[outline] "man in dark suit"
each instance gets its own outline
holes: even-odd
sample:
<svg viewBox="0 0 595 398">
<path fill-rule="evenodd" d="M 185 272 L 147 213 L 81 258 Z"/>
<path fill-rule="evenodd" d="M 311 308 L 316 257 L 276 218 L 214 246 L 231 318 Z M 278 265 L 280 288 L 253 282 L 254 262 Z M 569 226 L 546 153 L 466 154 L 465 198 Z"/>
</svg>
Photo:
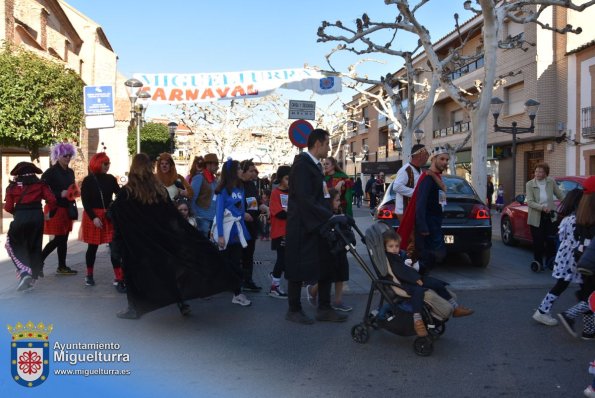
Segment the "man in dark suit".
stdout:
<svg viewBox="0 0 595 398">
<path fill-rule="evenodd" d="M 301 289 L 303 281 L 318 281 L 319 290 L 318 297 L 318 309 L 316 315 L 316 320 L 338 322 L 345 321 L 347 317 L 334 311 L 330 304 L 330 297 L 332 274 L 331 264 L 323 263 L 321 253 L 328 249 L 320 233 L 321 228 L 333 215 L 330 206 L 330 196 L 323 179 L 322 167 L 320 160 L 328 156 L 329 146 L 329 134 L 326 130 L 314 129 L 308 137 L 308 150 L 296 156 L 289 175 L 289 187 L 285 263 L 285 276 L 288 281 L 288 297 L 289 309 L 286 316 L 288 321 L 304 324 L 310 324 L 315 322 L 303 312 L 301 304 Z"/>
</svg>

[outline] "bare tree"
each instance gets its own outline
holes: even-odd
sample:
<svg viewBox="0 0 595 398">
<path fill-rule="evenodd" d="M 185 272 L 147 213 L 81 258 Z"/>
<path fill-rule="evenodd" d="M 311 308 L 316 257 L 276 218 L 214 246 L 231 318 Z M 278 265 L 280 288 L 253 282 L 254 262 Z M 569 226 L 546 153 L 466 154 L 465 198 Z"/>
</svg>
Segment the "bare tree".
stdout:
<svg viewBox="0 0 595 398">
<path fill-rule="evenodd" d="M 252 140 L 266 136 L 272 139 L 271 144 L 278 131 L 287 131 L 288 124 L 283 110 L 284 106 L 278 94 L 256 99 L 244 100 L 234 100 L 222 102 L 198 103 L 178 105 L 179 120 L 187 126 L 195 134 L 196 146 L 201 152 L 207 151 L 216 153 L 220 159 L 224 159 L 240 147 L 249 148 Z"/>
<path fill-rule="evenodd" d="M 413 132 L 417 130 L 431 109 L 437 97 L 439 84 L 438 75 L 434 74 L 429 80 L 417 82 L 416 77 L 421 71 L 413 66 L 413 54 L 420 50 L 420 45 L 411 51 L 396 50 L 392 49 L 396 36 L 396 28 L 390 41 L 383 45 L 377 45 L 370 36 L 377 31 L 387 28 L 370 20 L 367 14 L 363 14 L 361 19 L 356 19 L 356 28 L 351 28 L 338 21 L 331 23 L 324 21 L 318 31 L 319 42 L 341 42 L 325 57 L 330 70 L 320 70 L 325 73 L 339 75 L 347 79 L 345 85 L 361 94 L 363 98 L 362 104 L 369 103 L 382 115 L 390 121 L 395 129 L 400 129 L 400 137 L 403 141 L 403 156 L 406 160 L 411 152 Z M 379 62 L 372 59 L 361 59 L 349 66 L 347 72 L 339 72 L 331 61 L 332 56 L 341 51 L 347 51 L 359 56 L 374 53 L 382 53 L 402 58 L 404 65 L 404 72 L 398 75 L 390 73 L 375 79 L 358 74 L 357 69 L 359 65 L 368 62 Z M 378 90 L 367 90 L 363 87 L 367 84 L 378 87 Z M 421 103 L 425 104 L 419 113 L 416 105 Z"/>
<path fill-rule="evenodd" d="M 392 50 L 398 31 L 408 32 L 418 38 L 417 46 L 410 54 L 423 50 L 431 78 L 430 88 L 433 88 L 437 78 L 442 89 L 461 107 L 471 120 L 471 141 L 473 157 L 472 170 L 472 182 L 481 198 L 486 196 L 487 152 L 487 139 L 489 112 L 494 86 L 501 83 L 496 75 L 497 48 L 522 48 L 527 43 L 516 37 L 499 39 L 499 32 L 507 19 L 522 24 L 535 23 L 544 28 L 560 33 L 580 33 L 580 28 L 574 28 L 570 25 L 560 28 L 540 22 L 539 17 L 548 7 L 557 6 L 574 10 L 579 12 L 595 4 L 595 0 L 584 1 L 560 0 L 510 0 L 506 1 L 476 0 L 477 8 L 473 7 L 472 1 L 468 0 L 464 2 L 464 8 L 478 15 L 482 15 L 483 21 L 480 27 L 483 41 L 483 52 L 467 56 L 463 55 L 462 49 L 470 37 L 472 32 L 462 35 L 459 28 L 458 15 L 455 13 L 455 26 L 459 34 L 460 44 L 454 47 L 445 55 L 439 55 L 433 45 L 430 31 L 417 19 L 416 14 L 420 8 L 429 4 L 430 0 L 419 0 L 414 6 L 405 0 L 385 0 L 385 4 L 396 7 L 396 14 L 392 22 L 375 22 L 365 12 L 361 18 L 356 18 L 355 28 L 345 27 L 341 21 L 331 23 L 324 21 L 318 31 L 319 41 L 338 41 L 344 43 L 338 45 L 332 52 L 347 50 L 358 55 L 373 53 L 380 53 L 404 58 L 408 88 L 415 87 L 410 78 L 418 71 L 409 69 L 406 57 L 410 52 Z M 473 61 L 484 57 L 483 77 L 475 82 L 475 90 L 471 92 L 453 83 L 452 71 Z M 364 78 L 358 78 L 361 83 L 379 84 L 385 89 L 387 96 L 395 96 L 394 103 L 397 107 L 397 118 L 402 126 L 414 125 L 417 119 L 398 107 L 402 100 L 398 92 L 391 92 L 393 75 L 389 75 L 380 81 Z M 384 44 L 377 42 L 372 38 L 381 31 L 387 32 L 391 40 Z M 332 35 L 325 32 L 328 27 L 338 28 L 346 36 Z M 426 106 L 432 106 L 436 94 L 430 89 Z M 468 136 L 452 150 L 459 148 L 466 144 Z M 406 111 L 412 112 L 415 103 L 415 97 Z M 363 43 L 363 48 L 355 48 L 354 43 Z M 410 128 L 403 138 L 407 139 L 412 130 Z M 404 147 L 410 147 L 410 142 L 405 141 Z M 424 116 L 425 107 L 420 116 Z"/>
</svg>

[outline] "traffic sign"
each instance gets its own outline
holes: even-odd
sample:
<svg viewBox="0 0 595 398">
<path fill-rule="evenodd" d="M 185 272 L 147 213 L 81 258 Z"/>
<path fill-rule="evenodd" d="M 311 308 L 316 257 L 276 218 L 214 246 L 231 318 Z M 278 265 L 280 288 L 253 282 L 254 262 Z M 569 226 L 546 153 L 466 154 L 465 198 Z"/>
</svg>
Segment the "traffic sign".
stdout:
<svg viewBox="0 0 595 398">
<path fill-rule="evenodd" d="M 98 115 L 85 115 L 85 127 L 88 129 L 94 129 L 111 128 L 115 127 L 115 121 L 114 114 L 100 114 Z"/>
<path fill-rule="evenodd" d="M 303 148 L 307 147 L 308 138 L 314 127 L 306 120 L 301 119 L 295 121 L 290 125 L 289 130 L 289 138 L 293 145 L 299 148 Z"/>
<path fill-rule="evenodd" d="M 85 115 L 114 114 L 114 105 L 113 86 L 84 86 L 84 105 Z"/>
<path fill-rule="evenodd" d="M 315 120 L 315 115 L 316 101 L 307 101 L 289 100 L 289 119 L 300 119 Z"/>
</svg>

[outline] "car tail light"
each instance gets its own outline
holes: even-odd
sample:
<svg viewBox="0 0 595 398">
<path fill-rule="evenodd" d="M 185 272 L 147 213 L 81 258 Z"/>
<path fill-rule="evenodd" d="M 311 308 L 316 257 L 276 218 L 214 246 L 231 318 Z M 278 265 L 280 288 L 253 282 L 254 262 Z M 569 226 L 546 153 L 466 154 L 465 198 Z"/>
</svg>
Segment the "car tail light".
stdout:
<svg viewBox="0 0 595 398">
<path fill-rule="evenodd" d="M 474 205 L 471 211 L 470 218 L 475 219 L 489 219 L 491 218 L 489 210 L 485 205 L 477 204 L 475 205 Z"/>
<path fill-rule="evenodd" d="M 379 210 L 378 208 L 377 217 L 379 219 L 390 219 L 395 218 L 395 214 L 389 209 L 384 208 L 380 208 Z"/>
</svg>

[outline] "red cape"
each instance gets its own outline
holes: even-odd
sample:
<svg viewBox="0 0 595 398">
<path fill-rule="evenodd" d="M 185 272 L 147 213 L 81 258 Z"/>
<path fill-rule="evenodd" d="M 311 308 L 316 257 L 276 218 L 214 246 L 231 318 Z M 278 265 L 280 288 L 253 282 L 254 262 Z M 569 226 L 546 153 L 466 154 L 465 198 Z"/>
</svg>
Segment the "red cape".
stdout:
<svg viewBox="0 0 595 398">
<path fill-rule="evenodd" d="M 424 171 L 419 178 L 417 183 L 413 194 L 405 210 L 402 221 L 399 226 L 397 232 L 401 238 L 401 244 L 400 246 L 402 250 L 406 250 L 412 233 L 414 229 L 416 216 L 416 207 L 418 188 L 421 182 L 428 174 Z M 439 179 L 441 179 L 441 175 L 437 174 Z"/>
</svg>

